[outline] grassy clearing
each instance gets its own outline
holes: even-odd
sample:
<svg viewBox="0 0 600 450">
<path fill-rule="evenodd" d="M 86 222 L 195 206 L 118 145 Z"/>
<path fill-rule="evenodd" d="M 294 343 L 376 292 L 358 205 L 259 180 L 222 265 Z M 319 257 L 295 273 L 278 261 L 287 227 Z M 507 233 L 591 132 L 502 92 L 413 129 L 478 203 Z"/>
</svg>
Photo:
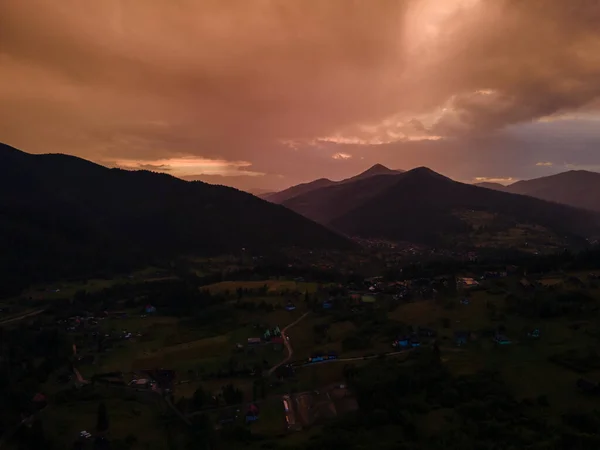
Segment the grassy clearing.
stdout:
<svg viewBox="0 0 600 450">
<path fill-rule="evenodd" d="M 140 449 L 161 450 L 169 447 L 164 429 L 159 419 L 157 407 L 137 402 L 112 398 L 103 400 L 107 408 L 109 419 L 109 436 L 111 440 L 124 439 L 130 435 L 138 440 L 132 449 Z M 77 437 L 80 431 L 85 430 L 95 435 L 95 430 L 99 400 L 92 400 L 60 405 L 53 405 L 42 413 L 42 418 L 46 432 L 55 439 L 63 443 L 67 449 Z"/>
<path fill-rule="evenodd" d="M 215 294 L 219 293 L 223 294 L 227 292 L 234 295 L 236 291 L 239 288 L 251 290 L 257 290 L 263 288 L 266 284 L 268 288 L 267 292 L 271 294 L 280 293 L 287 291 L 294 291 L 314 293 L 317 289 L 317 283 L 298 282 L 282 280 L 264 280 L 260 281 L 225 281 L 202 287 L 202 289 L 208 290 L 211 294 Z"/>
<path fill-rule="evenodd" d="M 187 363 L 204 359 L 217 357 L 230 352 L 229 338 L 225 335 L 222 335 L 190 342 L 163 348 L 151 354 L 136 358 L 132 365 L 136 368 L 153 367 L 182 367 L 182 362 Z"/>
<path fill-rule="evenodd" d="M 292 360 L 304 359 L 309 357 L 316 349 L 313 326 L 323 322 L 323 319 L 310 315 L 309 315 L 287 331 L 287 335 L 289 336 L 294 352 Z"/>
<path fill-rule="evenodd" d="M 495 302 L 496 299 L 483 292 L 478 292 L 473 295 L 469 305 L 461 305 L 458 299 L 450 300 L 448 307 L 445 301 L 441 300 L 437 301 L 432 300 L 415 302 L 402 305 L 389 314 L 389 318 L 395 320 L 411 325 L 426 326 L 438 329 L 442 335 L 451 333 L 445 333 L 441 326 L 443 318 L 449 318 L 452 329 L 476 329 L 488 324 L 486 301 Z"/>
<path fill-rule="evenodd" d="M 494 304 L 500 314 L 504 310 L 504 296 L 495 296 L 485 292 L 477 292 L 470 296 L 470 305 L 460 305 L 458 300 L 452 300 L 452 307 L 445 301 L 429 301 L 404 304 L 390 314 L 390 318 L 412 325 L 432 326 L 437 329 L 442 342 L 442 360 L 455 375 L 471 374 L 481 370 L 497 370 L 517 397 L 535 399 L 541 396 L 546 396 L 550 405 L 547 412 L 549 418 L 555 418 L 568 411 L 593 410 L 597 405 L 597 401 L 580 393 L 576 387 L 576 380 L 582 377 L 600 383 L 600 371 L 593 371 L 582 375 L 550 362 L 547 357 L 572 349 L 583 349 L 597 346 L 597 340 L 586 333 L 586 329 L 598 329 L 600 324 L 597 318 L 592 318 L 577 329 L 571 326 L 575 322 L 581 322 L 568 317 L 552 319 L 530 319 L 519 316 L 501 314 L 501 320 L 493 320 L 486 303 Z M 476 332 L 485 329 L 492 330 L 500 325 L 505 326 L 507 336 L 514 342 L 507 346 L 496 346 L 489 337 L 478 336 L 476 340 L 459 349 L 453 343 L 453 332 L 457 330 L 468 330 Z M 538 327 L 541 332 L 540 340 L 527 339 L 527 331 Z M 441 326 L 443 317 L 450 323 L 448 329 Z M 596 291 L 590 291 L 595 297 Z"/>
<path fill-rule="evenodd" d="M 251 429 L 253 433 L 271 436 L 276 435 L 283 435 L 285 431 L 285 424 L 283 404 L 281 399 L 272 399 L 260 403 L 260 411 L 259 420 L 251 425 Z"/>
<path fill-rule="evenodd" d="M 150 267 L 127 275 L 122 275 L 109 278 L 95 278 L 86 280 L 57 282 L 52 284 L 35 286 L 24 291 L 20 296 L 37 300 L 53 300 L 73 297 L 78 291 L 85 291 L 89 293 L 95 293 L 120 283 L 134 283 L 174 279 L 177 277 L 158 273 L 160 272 L 155 268 Z"/>
</svg>

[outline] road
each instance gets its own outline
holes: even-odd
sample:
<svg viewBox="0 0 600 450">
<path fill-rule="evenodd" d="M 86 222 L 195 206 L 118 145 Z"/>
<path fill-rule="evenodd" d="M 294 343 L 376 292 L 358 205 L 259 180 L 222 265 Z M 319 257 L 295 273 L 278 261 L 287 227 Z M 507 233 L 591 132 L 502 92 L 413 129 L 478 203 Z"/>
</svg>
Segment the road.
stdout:
<svg viewBox="0 0 600 450">
<path fill-rule="evenodd" d="M 311 366 L 328 363 L 347 362 L 365 360 L 373 359 L 381 357 L 393 356 L 407 353 L 415 349 L 413 348 L 400 351 L 383 353 L 361 356 L 345 358 L 332 359 L 308 363 L 304 365 Z"/>
<path fill-rule="evenodd" d="M 304 363 L 296 365 L 294 366 L 297 367 L 311 366 L 318 365 L 327 363 L 346 362 L 368 360 L 377 358 L 382 357 L 395 356 L 408 353 L 415 350 L 420 347 L 415 347 L 399 351 L 383 353 L 373 354 L 362 356 L 343 358 L 325 360 L 316 362 Z M 464 352 L 464 349 L 442 347 L 439 351 L 446 352 Z"/>
<path fill-rule="evenodd" d="M 286 331 L 296 325 L 308 315 L 310 314 L 310 311 L 304 314 L 295 321 L 288 325 L 283 329 L 281 331 L 281 336 L 283 337 L 283 341 L 287 351 L 287 357 L 285 358 L 279 363 L 274 366 L 267 372 L 267 376 L 271 376 L 274 371 L 279 367 L 289 362 L 293 354 L 293 349 L 291 345 L 287 335 L 286 336 Z"/>
<path fill-rule="evenodd" d="M 35 316 L 40 314 L 44 312 L 45 310 L 46 309 L 42 309 L 40 310 L 39 310 L 24 314 L 13 318 L 0 321 L 0 325 L 2 325 L 13 322 L 19 321 L 26 318 Z"/>
</svg>

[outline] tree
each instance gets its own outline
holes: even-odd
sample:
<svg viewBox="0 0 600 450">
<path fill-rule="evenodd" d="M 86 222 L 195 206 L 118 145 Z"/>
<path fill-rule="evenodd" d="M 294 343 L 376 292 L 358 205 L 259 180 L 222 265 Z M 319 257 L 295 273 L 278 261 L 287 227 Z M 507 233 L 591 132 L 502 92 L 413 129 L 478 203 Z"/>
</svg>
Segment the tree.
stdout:
<svg viewBox="0 0 600 450">
<path fill-rule="evenodd" d="M 205 413 L 191 417 L 192 425 L 193 439 L 189 444 L 189 449 L 203 449 L 209 450 L 215 448 L 217 441 L 217 436 L 215 432 L 215 429 L 209 417 Z"/>
<path fill-rule="evenodd" d="M 32 449 L 39 448 L 45 448 L 46 441 L 45 439 L 44 432 L 41 420 L 38 416 L 32 423 L 30 434 L 29 432 L 29 441 Z"/>
<path fill-rule="evenodd" d="M 200 409 L 205 406 L 208 400 L 208 396 L 207 394 L 202 387 L 203 386 L 199 386 L 196 390 L 193 395 L 192 402 L 195 409 Z"/>
<path fill-rule="evenodd" d="M 222 388 L 222 392 L 223 398 L 228 405 L 234 405 L 243 402 L 243 392 L 236 388 L 232 384 L 228 384 Z"/>
<path fill-rule="evenodd" d="M 436 339 L 434 342 L 433 347 L 433 351 L 434 359 L 438 361 L 438 362 L 441 361 L 441 350 L 439 345 L 439 341 Z"/>
<path fill-rule="evenodd" d="M 106 406 L 103 402 L 98 405 L 97 420 L 97 424 L 96 428 L 98 432 L 106 432 L 109 427 L 109 420 Z"/>
</svg>

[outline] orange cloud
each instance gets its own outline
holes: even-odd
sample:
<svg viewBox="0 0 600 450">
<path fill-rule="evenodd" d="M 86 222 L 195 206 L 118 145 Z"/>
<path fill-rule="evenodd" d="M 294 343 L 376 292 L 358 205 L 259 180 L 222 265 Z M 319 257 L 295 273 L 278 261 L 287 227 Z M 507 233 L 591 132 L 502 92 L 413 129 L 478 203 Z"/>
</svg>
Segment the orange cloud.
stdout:
<svg viewBox="0 0 600 450">
<path fill-rule="evenodd" d="M 338 160 L 346 160 L 352 158 L 352 155 L 345 153 L 339 152 L 332 155 L 332 158 Z"/>
<path fill-rule="evenodd" d="M 511 151 L 495 133 L 511 125 L 525 126 L 540 121 L 559 128 L 565 118 L 577 120 L 600 113 L 600 3 L 587 0 L 398 0 L 357 1 L 341 0 L 108 0 L 85 2 L 78 0 L 0 0 L 0 139 L 33 153 L 66 152 L 98 161 L 131 160 L 135 167 L 166 160 L 171 173 L 189 173 L 189 165 L 174 160 L 190 156 L 200 161 L 222 161 L 218 168 L 207 162 L 195 163 L 204 171 L 267 173 L 307 179 L 318 170 L 347 170 L 363 157 L 375 164 L 377 152 L 386 156 L 386 164 L 403 167 L 408 147 L 423 149 L 410 158 L 418 165 L 440 162 L 445 171 L 462 170 L 484 151 L 488 167 L 475 167 L 462 180 L 495 168 L 495 153 Z M 524 166 L 535 172 L 535 161 L 572 160 L 540 150 L 549 147 L 543 137 L 519 148 L 529 156 L 512 166 L 516 174 Z M 489 151 L 473 144 L 468 155 L 459 150 L 472 138 L 489 137 Z M 593 159 L 594 145 L 583 138 L 577 162 Z M 355 155 L 344 165 L 329 156 L 337 152 Z M 368 146 L 362 154 L 355 147 Z M 333 152 L 327 145 L 340 145 Z"/>
<path fill-rule="evenodd" d="M 245 161 L 236 161 L 216 160 L 193 157 L 186 157 L 184 158 L 176 158 L 153 160 L 118 160 L 114 161 L 114 165 L 121 168 L 133 170 L 151 170 L 161 172 L 167 172 L 175 176 L 184 178 L 193 175 L 248 176 L 263 176 L 263 173 L 247 170 L 252 164 Z"/>
<path fill-rule="evenodd" d="M 519 180 L 516 179 L 511 177 L 475 177 L 473 182 L 480 183 L 486 182 L 491 183 L 497 183 L 506 185 L 511 184 Z"/>
</svg>

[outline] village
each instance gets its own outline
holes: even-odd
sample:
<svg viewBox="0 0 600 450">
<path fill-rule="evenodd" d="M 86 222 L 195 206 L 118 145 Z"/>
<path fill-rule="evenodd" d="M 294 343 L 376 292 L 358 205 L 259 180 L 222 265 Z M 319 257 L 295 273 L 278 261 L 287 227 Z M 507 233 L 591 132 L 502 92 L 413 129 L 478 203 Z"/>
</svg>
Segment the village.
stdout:
<svg viewBox="0 0 600 450">
<path fill-rule="evenodd" d="M 180 282 L 175 279 L 149 283 L 141 290 L 134 279 L 117 291 L 126 299 L 113 301 L 110 289 L 68 300 L 70 310 L 54 317 L 42 314 L 33 318 L 59 328 L 72 343 L 70 369 L 61 370 L 33 396 L 34 414 L 43 415 L 55 392 L 66 391 L 75 409 L 81 397 L 93 395 L 109 399 L 115 407 L 139 421 L 150 411 L 169 411 L 182 428 L 188 426 L 203 415 L 217 432 L 241 426 L 263 436 L 285 436 L 316 428 L 361 408 L 352 387 L 352 374 L 376 362 L 388 359 L 409 364 L 421 352 L 432 352 L 452 371 L 460 373 L 490 366 L 507 373 L 514 364 L 526 364 L 533 355 L 547 373 L 566 370 L 570 375 L 562 374 L 556 392 L 574 395 L 578 391 L 591 398 L 599 392 L 600 355 L 584 355 L 573 349 L 600 332 L 591 321 L 569 319 L 586 313 L 595 314 L 599 279 L 595 272 L 528 274 L 515 265 L 449 275 L 420 276 L 393 280 L 381 275 L 345 281 L 313 282 L 308 276 L 254 281 L 226 281 L 202 286 L 196 291 L 205 304 L 193 321 L 178 313 L 170 293 Z M 89 443 L 97 436 L 85 415 L 68 426 L 58 414 L 47 417 L 60 429 L 69 429 L 69 439 Z M 129 399 L 139 406 L 126 407 L 123 399 Z M 548 300 L 531 302 L 540 295 Z M 514 380 L 517 391 L 521 381 Z M 558 338 L 565 344 L 553 344 Z M 189 302 L 181 299 L 182 308 Z"/>
</svg>

